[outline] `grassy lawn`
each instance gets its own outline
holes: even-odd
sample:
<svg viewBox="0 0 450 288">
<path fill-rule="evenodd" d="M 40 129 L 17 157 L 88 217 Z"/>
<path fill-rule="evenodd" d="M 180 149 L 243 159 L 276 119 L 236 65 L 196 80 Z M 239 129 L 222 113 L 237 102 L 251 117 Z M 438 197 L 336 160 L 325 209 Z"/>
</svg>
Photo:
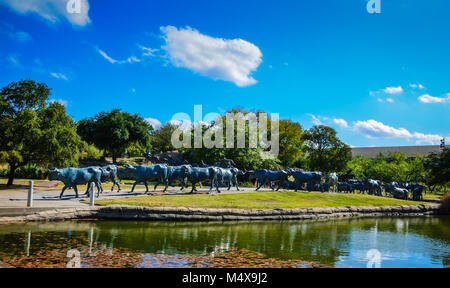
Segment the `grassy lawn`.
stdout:
<svg viewBox="0 0 450 288">
<path fill-rule="evenodd" d="M 404 205 L 427 204 L 423 202 L 406 201 L 383 197 L 364 195 L 327 193 L 303 192 L 255 192 L 251 193 L 218 194 L 213 196 L 205 194 L 148 196 L 134 197 L 118 199 L 101 200 L 94 202 L 98 205 L 112 205 L 116 204 L 140 206 L 159 207 L 179 207 L 202 208 L 228 208 L 251 209 L 299 208 L 327 207 L 348 206 L 383 206 Z"/>
</svg>

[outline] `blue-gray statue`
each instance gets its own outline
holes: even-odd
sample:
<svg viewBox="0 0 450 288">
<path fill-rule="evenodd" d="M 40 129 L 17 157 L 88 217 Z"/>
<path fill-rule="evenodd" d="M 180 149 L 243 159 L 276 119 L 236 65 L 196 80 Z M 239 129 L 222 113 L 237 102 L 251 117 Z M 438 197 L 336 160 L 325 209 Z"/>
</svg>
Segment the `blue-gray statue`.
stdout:
<svg viewBox="0 0 450 288">
<path fill-rule="evenodd" d="M 197 191 L 196 186 L 197 183 L 201 183 L 203 181 L 209 180 L 211 184 L 210 188 L 208 193 L 210 193 L 215 186 L 217 192 L 220 193 L 219 187 L 218 180 L 219 171 L 217 167 L 213 167 L 213 166 L 205 168 L 201 167 L 193 167 L 190 165 L 183 165 L 182 169 L 183 173 L 192 184 L 192 188 L 190 193 Z"/>
<path fill-rule="evenodd" d="M 273 183 L 277 183 L 277 187 L 276 191 L 277 191 L 281 188 L 282 184 L 286 181 L 291 173 L 288 169 L 273 171 L 272 170 L 262 169 L 263 170 L 248 171 L 248 173 L 252 174 L 254 178 L 256 178 L 258 184 L 256 190 L 254 191 L 257 191 L 264 185 L 270 184 L 269 185 L 273 192 L 275 189 L 273 185 Z"/>
<path fill-rule="evenodd" d="M 325 176 L 325 183 L 327 184 L 327 188 L 329 188 L 325 190 L 328 192 L 330 192 L 330 188 L 333 187 L 333 191 L 331 192 L 338 192 L 338 177 L 337 173 L 333 172 Z"/>
<path fill-rule="evenodd" d="M 94 183 L 97 188 L 97 198 L 102 190 L 101 179 L 102 171 L 97 167 L 88 167 L 86 168 L 72 168 L 56 169 L 50 170 L 49 177 L 48 177 L 50 181 L 58 180 L 63 182 L 64 186 L 61 191 L 60 198 L 62 198 L 64 191 L 68 188 L 73 187 L 76 194 L 76 198 L 78 198 L 78 192 L 77 185 L 82 185 Z"/>
<path fill-rule="evenodd" d="M 164 178 L 164 182 L 160 182 L 156 183 L 155 188 L 161 183 L 166 184 L 165 189 L 162 191 L 164 192 L 168 191 L 167 190 L 169 184 L 170 186 L 175 180 L 181 181 L 182 185 L 181 189 L 182 191 L 187 184 L 187 177 L 184 173 L 184 171 L 183 166 L 187 166 L 185 165 L 181 165 L 179 166 L 167 166 L 167 182 Z"/>
<path fill-rule="evenodd" d="M 227 168 L 217 167 L 219 171 L 219 177 L 218 181 L 222 187 L 226 182 L 228 187 L 227 191 L 228 190 L 230 190 L 231 186 L 234 185 L 239 192 L 238 181 L 237 176 L 240 175 L 244 175 L 244 172 L 240 170 L 237 168 Z"/>
<path fill-rule="evenodd" d="M 135 180 L 135 182 L 132 187 L 131 193 L 134 192 L 135 186 L 139 183 L 144 183 L 146 190 L 147 194 L 149 190 L 147 182 L 150 181 L 158 181 L 165 184 L 167 189 L 168 183 L 168 176 L 167 178 L 168 170 L 168 166 L 164 164 L 159 164 L 148 166 L 143 165 L 133 166 L 128 164 L 123 171 L 123 176 L 131 178 Z M 156 184 L 154 188 L 156 190 Z"/>
<path fill-rule="evenodd" d="M 294 178 L 296 185 L 295 191 L 297 192 L 300 186 L 301 187 L 304 183 L 308 183 L 307 187 L 308 191 L 312 191 L 313 190 L 315 185 L 317 184 L 321 184 L 322 175 L 321 172 L 314 172 L 296 171 L 291 169 L 291 174 Z"/>
</svg>

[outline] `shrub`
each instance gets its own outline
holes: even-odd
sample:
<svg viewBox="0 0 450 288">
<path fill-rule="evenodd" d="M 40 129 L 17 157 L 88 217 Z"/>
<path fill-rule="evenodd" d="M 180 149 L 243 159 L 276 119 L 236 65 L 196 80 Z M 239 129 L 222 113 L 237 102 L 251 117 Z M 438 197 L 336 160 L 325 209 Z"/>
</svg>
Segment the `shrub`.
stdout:
<svg viewBox="0 0 450 288">
<path fill-rule="evenodd" d="M 102 158 L 103 154 L 102 150 L 98 149 L 96 146 L 92 145 L 86 145 L 86 146 L 82 154 L 82 157 L 80 158 L 86 159 L 97 160 Z"/>
<path fill-rule="evenodd" d="M 450 193 L 447 193 L 441 200 L 440 209 L 441 213 L 448 215 L 450 214 Z"/>
<path fill-rule="evenodd" d="M 39 167 L 35 164 L 30 163 L 25 166 L 21 167 L 20 168 L 16 170 L 15 176 L 16 178 L 33 179 L 45 179 L 47 176 L 47 171 L 43 168 Z"/>
<path fill-rule="evenodd" d="M 9 170 L 7 169 L 0 169 L 0 177 L 8 177 Z"/>
</svg>

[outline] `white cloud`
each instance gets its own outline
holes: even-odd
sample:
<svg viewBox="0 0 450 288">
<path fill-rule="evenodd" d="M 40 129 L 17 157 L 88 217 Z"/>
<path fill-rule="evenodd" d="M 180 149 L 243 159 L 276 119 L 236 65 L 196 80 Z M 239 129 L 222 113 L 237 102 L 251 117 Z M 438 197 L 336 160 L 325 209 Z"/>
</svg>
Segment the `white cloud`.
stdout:
<svg viewBox="0 0 450 288">
<path fill-rule="evenodd" d="M 346 128 L 348 128 L 348 124 L 346 120 L 342 119 L 339 119 L 335 118 L 334 117 L 333 122 L 341 127 Z"/>
<path fill-rule="evenodd" d="M 159 49 L 154 49 L 140 45 L 139 46 L 140 48 L 143 52 L 142 56 L 155 56 L 155 52 L 159 51 Z"/>
<path fill-rule="evenodd" d="M 129 64 L 134 63 L 138 63 L 142 61 L 138 58 L 134 56 L 129 57 L 125 60 L 118 60 L 114 59 L 107 54 L 107 53 L 102 50 L 98 48 L 97 49 L 97 50 L 101 56 L 111 63 L 114 64 L 124 64 L 128 63 Z"/>
<path fill-rule="evenodd" d="M 88 0 L 69 0 L 65 1 L 61 0 L 0 0 L 0 4 L 8 6 L 16 12 L 22 14 L 35 13 L 52 23 L 58 23 L 62 18 L 66 18 L 73 26 L 84 26 L 90 23 L 91 21 L 88 15 L 90 6 Z M 74 8 L 79 8 L 79 13 L 70 13 L 71 10 L 66 8 L 71 4 L 79 4 L 79 6 L 70 6 Z"/>
<path fill-rule="evenodd" d="M 418 97 L 418 100 L 423 103 L 445 103 L 450 102 L 450 93 L 449 93 L 445 96 L 447 97 L 435 97 L 428 94 L 425 94 Z"/>
<path fill-rule="evenodd" d="M 184 67 L 210 78 L 218 80 L 223 80 L 232 82 L 241 87 L 252 85 L 258 82 L 249 75 L 257 69 L 262 61 L 262 54 L 259 48 L 255 45 L 247 41 L 240 39 L 227 40 L 229 39 L 216 38 L 202 34 L 198 31 L 189 27 L 178 29 L 172 26 L 160 27 L 166 44 L 160 48 L 166 52 L 166 56 L 175 67 Z"/>
<path fill-rule="evenodd" d="M 103 51 L 100 49 L 98 49 L 98 52 L 106 59 L 111 63 L 113 64 L 117 62 L 118 62 L 118 61 L 114 59 L 109 56 Z"/>
<path fill-rule="evenodd" d="M 377 99 L 378 102 L 382 102 L 385 101 L 381 98 L 377 98 Z"/>
<path fill-rule="evenodd" d="M 425 89 L 425 88 L 422 84 L 418 83 L 420 84 L 410 84 L 410 87 L 416 89 L 416 88 L 421 89 Z"/>
<path fill-rule="evenodd" d="M 395 100 L 391 98 L 387 98 L 386 101 L 390 103 L 393 103 L 394 101 Z"/>
<path fill-rule="evenodd" d="M 384 89 L 382 89 L 382 91 L 388 94 L 398 94 L 403 92 L 403 88 L 400 86 L 396 87 L 387 87 Z"/>
<path fill-rule="evenodd" d="M 152 118 L 145 118 L 146 121 L 151 125 L 152 125 L 153 128 L 156 129 L 160 128 L 162 124 L 161 123 L 158 119 Z"/>
<path fill-rule="evenodd" d="M 400 138 L 410 140 L 415 140 L 417 144 L 438 144 L 442 136 L 434 134 L 425 134 L 417 132 L 410 133 L 407 129 L 403 128 L 397 128 L 389 126 L 375 120 L 371 119 L 366 121 L 358 121 L 354 124 L 353 129 L 357 132 L 362 134 L 369 138 Z"/>
<path fill-rule="evenodd" d="M 316 116 L 312 114 L 306 114 L 312 117 L 312 121 L 314 125 L 323 125 L 322 121 L 318 118 L 321 116 Z"/>
<path fill-rule="evenodd" d="M 69 80 L 67 76 L 62 73 L 50 73 L 51 76 L 57 79 L 60 79 L 68 81 Z"/>
</svg>

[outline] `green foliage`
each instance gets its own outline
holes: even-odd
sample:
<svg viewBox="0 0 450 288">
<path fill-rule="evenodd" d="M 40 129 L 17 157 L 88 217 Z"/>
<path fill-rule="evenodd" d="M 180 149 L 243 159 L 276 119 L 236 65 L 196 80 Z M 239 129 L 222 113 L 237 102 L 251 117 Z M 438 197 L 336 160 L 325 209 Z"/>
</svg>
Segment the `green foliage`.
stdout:
<svg viewBox="0 0 450 288">
<path fill-rule="evenodd" d="M 172 144 L 171 139 L 173 132 L 178 128 L 174 125 L 168 122 L 152 133 L 151 141 L 152 149 L 152 153 L 157 154 L 161 152 L 166 152 L 175 150 Z"/>
<path fill-rule="evenodd" d="M 300 157 L 298 158 L 293 162 L 291 166 L 297 168 L 299 168 L 305 170 L 307 169 L 307 161 L 306 157 Z"/>
<path fill-rule="evenodd" d="M 78 135 L 76 129 L 76 123 L 66 113 L 64 106 L 55 102 L 47 103 L 50 90 L 45 84 L 35 82 L 31 80 L 23 80 L 18 82 L 12 82 L 1 90 L 0 95 L 0 136 L 0 162 L 8 163 L 10 167 L 8 185 L 12 185 L 16 169 L 28 163 L 35 163 L 39 165 L 70 166 L 77 166 L 80 153 L 85 144 Z"/>
<path fill-rule="evenodd" d="M 450 180 L 450 148 L 446 147 L 441 152 L 435 153 L 431 153 L 425 161 L 424 163 L 424 167 L 429 170 L 429 174 L 427 178 L 427 185 L 431 186 L 440 185 L 444 186 L 449 184 Z"/>
<path fill-rule="evenodd" d="M 133 142 L 135 143 L 131 143 L 127 148 L 127 153 L 129 157 L 142 157 L 143 153 L 147 151 L 148 150 L 147 147 L 146 147 L 139 142 Z"/>
<path fill-rule="evenodd" d="M 78 122 L 78 132 L 85 141 L 98 147 L 108 152 L 112 157 L 115 164 L 117 159 L 117 158 L 124 154 L 127 148 L 134 143 L 139 143 L 147 149 L 150 149 L 150 133 L 153 129 L 152 126 L 141 117 L 136 114 L 130 114 L 117 109 L 115 109 L 109 112 L 102 112 L 91 118 L 84 119 Z"/>
<path fill-rule="evenodd" d="M 29 179 L 45 179 L 47 176 L 47 172 L 44 168 L 39 167 L 35 164 L 28 164 L 24 166 L 17 169 L 15 176 L 18 178 Z"/>
<path fill-rule="evenodd" d="M 103 151 L 97 148 L 95 145 L 91 144 L 87 144 L 85 147 L 81 158 L 83 159 L 96 160 L 100 160 L 103 156 Z"/>
<path fill-rule="evenodd" d="M 266 169 L 272 169 L 276 170 L 281 168 L 281 161 L 277 158 L 271 158 L 266 155 L 269 148 L 260 145 L 256 148 L 250 148 L 250 131 L 247 117 L 250 112 L 239 109 L 233 109 L 226 112 L 233 115 L 234 119 L 233 124 L 233 137 L 234 149 L 227 148 L 227 125 L 226 114 L 221 116 L 221 118 L 212 123 L 210 127 L 202 125 L 203 136 L 207 130 L 216 127 L 221 127 L 223 132 L 222 139 L 222 148 L 212 147 L 214 148 L 208 148 L 204 146 L 204 142 L 202 148 L 183 148 L 182 151 L 191 158 L 192 161 L 197 162 L 203 161 L 211 164 L 220 161 L 225 157 L 233 160 L 238 168 L 247 170 Z M 290 139 L 293 130 L 297 131 L 301 131 L 300 125 L 296 124 L 286 124 L 290 121 L 285 121 L 286 132 L 282 135 L 283 139 Z M 238 147 L 238 139 L 239 135 L 244 135 L 245 143 L 243 148 Z M 268 136 L 269 140 L 271 136 L 271 119 L 267 118 Z M 239 121 L 245 121 L 245 130 L 238 131 L 238 125 Z M 256 115 L 256 121 L 261 121 L 259 112 L 254 112 Z M 287 149 L 291 149 L 296 146 L 287 144 L 283 146 Z M 214 141 L 218 135 L 214 132 L 211 137 Z M 193 141 L 194 134 L 192 130 L 191 136 Z M 257 140 L 259 131 L 256 131 Z"/>
<path fill-rule="evenodd" d="M 299 123 L 288 120 L 279 120 L 279 153 L 278 158 L 281 162 L 283 166 L 291 166 L 299 157 L 303 155 L 302 147 L 303 145 L 303 131 L 301 126 Z"/>
<path fill-rule="evenodd" d="M 304 149 L 307 154 L 307 167 L 311 170 L 321 171 L 325 173 L 342 171 L 347 167 L 347 162 L 351 160 L 351 148 L 346 144 L 339 140 L 334 129 L 330 127 L 322 125 L 313 127 L 304 133 L 303 137 L 304 143 Z"/>
<path fill-rule="evenodd" d="M 282 167 L 279 159 L 275 158 L 270 158 L 268 159 L 263 159 L 261 163 L 260 169 L 278 170 L 282 169 Z"/>
<path fill-rule="evenodd" d="M 423 182 L 427 176 L 427 172 L 424 166 L 425 157 L 421 155 L 417 155 L 413 158 L 408 158 L 402 153 L 397 152 L 393 153 L 390 153 L 386 156 L 380 153 L 375 159 L 370 159 L 360 155 L 353 157 L 348 166 L 358 178 L 368 177 L 368 178 L 381 180 L 385 182 Z"/>
</svg>

